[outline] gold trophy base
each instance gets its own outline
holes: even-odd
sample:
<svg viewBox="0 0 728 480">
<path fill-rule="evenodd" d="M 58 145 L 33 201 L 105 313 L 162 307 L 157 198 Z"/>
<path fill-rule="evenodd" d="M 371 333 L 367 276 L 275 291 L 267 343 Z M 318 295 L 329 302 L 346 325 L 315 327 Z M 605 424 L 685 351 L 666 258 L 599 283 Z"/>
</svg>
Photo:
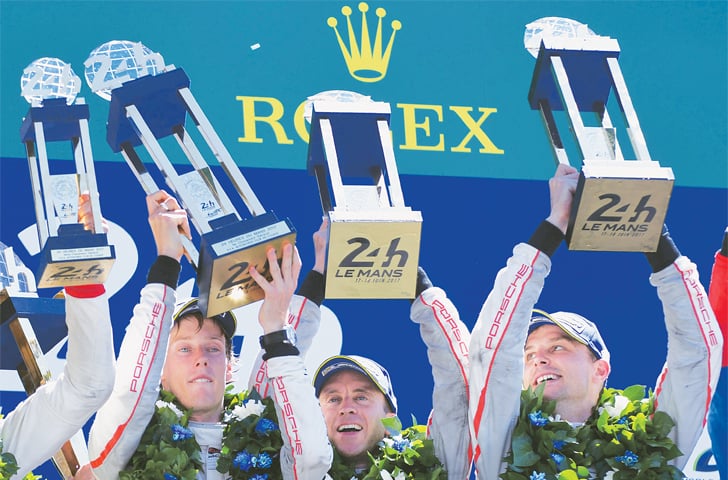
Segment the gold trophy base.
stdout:
<svg viewBox="0 0 728 480">
<path fill-rule="evenodd" d="M 388 216 L 380 210 L 369 218 L 360 211 L 354 214 L 329 212 L 330 232 L 326 279 L 326 299 L 383 299 L 414 298 L 418 268 L 422 218 L 420 212 L 405 210 Z"/>
<path fill-rule="evenodd" d="M 607 160 L 585 162 L 580 176 L 566 238 L 569 250 L 600 251 L 655 252 L 661 234 L 674 182 L 672 170 L 651 161 L 622 161 Z"/>
</svg>

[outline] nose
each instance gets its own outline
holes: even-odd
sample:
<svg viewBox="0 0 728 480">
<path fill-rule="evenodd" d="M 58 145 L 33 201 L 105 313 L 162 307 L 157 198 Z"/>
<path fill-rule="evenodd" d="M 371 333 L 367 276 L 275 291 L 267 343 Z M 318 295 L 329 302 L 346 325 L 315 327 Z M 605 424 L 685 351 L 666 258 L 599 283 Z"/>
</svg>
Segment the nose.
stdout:
<svg viewBox="0 0 728 480">
<path fill-rule="evenodd" d="M 539 351 L 533 351 L 529 360 L 531 364 L 535 366 L 547 364 L 549 363 L 548 355 L 544 352 L 539 350 Z"/>
<path fill-rule="evenodd" d="M 342 415 L 349 413 L 354 413 L 355 411 L 355 404 L 349 397 L 345 397 L 342 401 L 339 414 Z"/>
<path fill-rule="evenodd" d="M 206 366 L 208 365 L 208 361 L 207 356 L 204 351 L 200 351 L 197 356 L 196 360 L 195 361 L 195 366 Z"/>
</svg>

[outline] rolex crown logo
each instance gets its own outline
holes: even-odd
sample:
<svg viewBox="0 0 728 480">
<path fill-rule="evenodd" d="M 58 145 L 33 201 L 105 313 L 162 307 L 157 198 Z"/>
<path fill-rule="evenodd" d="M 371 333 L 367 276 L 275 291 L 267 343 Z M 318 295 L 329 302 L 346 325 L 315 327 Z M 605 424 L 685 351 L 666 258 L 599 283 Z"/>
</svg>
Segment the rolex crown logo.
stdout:
<svg viewBox="0 0 728 480">
<path fill-rule="evenodd" d="M 378 18 L 377 27 L 373 47 L 371 42 L 366 14 L 369 9 L 368 3 L 362 2 L 357 6 L 362 15 L 361 34 L 360 41 L 356 37 L 351 20 L 352 9 L 348 6 L 342 7 L 341 12 L 346 17 L 349 48 L 345 43 L 337 27 L 338 23 L 336 18 L 328 17 L 327 24 L 334 29 L 341 51 L 344 56 L 349 73 L 356 79 L 363 82 L 376 82 L 384 78 L 386 74 L 396 31 L 401 30 L 401 21 L 393 20 L 391 24 L 392 32 L 384 52 L 382 50 L 382 25 L 386 12 L 384 8 L 377 8 L 375 13 Z"/>
</svg>

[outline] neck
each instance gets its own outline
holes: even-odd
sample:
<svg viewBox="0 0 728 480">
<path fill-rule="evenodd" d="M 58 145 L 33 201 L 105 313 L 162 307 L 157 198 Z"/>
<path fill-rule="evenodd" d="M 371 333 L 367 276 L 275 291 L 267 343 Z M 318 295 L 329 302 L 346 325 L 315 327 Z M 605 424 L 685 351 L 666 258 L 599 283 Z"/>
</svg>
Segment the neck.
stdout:
<svg viewBox="0 0 728 480">
<path fill-rule="evenodd" d="M 219 423 L 222 415 L 222 407 L 219 408 L 214 410 L 206 411 L 191 411 L 189 419 L 191 421 L 203 423 Z"/>
<path fill-rule="evenodd" d="M 560 416 L 564 420 L 570 423 L 576 423 L 583 424 L 591 417 L 595 403 L 590 403 L 582 401 L 578 402 L 570 402 L 565 400 L 561 400 L 557 402 L 554 413 Z"/>
</svg>

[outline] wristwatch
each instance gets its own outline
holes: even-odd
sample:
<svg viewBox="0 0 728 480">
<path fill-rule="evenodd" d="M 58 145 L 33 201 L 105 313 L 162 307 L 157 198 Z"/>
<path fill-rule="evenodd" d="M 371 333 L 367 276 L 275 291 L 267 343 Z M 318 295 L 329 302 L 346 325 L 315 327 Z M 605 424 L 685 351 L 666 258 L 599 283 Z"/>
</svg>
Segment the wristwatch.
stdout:
<svg viewBox="0 0 728 480">
<path fill-rule="evenodd" d="M 281 344 L 288 344 L 294 346 L 296 345 L 296 332 L 290 325 L 286 325 L 283 329 L 265 334 L 259 337 L 260 345 L 264 350 L 274 345 Z"/>
</svg>

